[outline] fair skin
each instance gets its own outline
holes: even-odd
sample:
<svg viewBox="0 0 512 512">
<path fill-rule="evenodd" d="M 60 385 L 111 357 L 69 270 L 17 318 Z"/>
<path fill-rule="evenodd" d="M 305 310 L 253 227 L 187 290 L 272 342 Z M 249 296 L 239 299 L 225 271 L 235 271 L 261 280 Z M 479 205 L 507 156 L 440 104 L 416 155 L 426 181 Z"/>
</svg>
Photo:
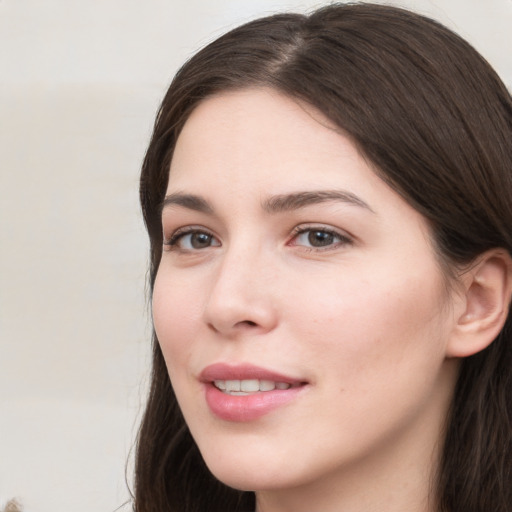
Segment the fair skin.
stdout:
<svg viewBox="0 0 512 512">
<path fill-rule="evenodd" d="M 270 90 L 252 89 L 221 94 L 199 104 L 186 123 L 175 148 L 163 214 L 164 249 L 154 288 L 153 303 L 154 325 L 181 409 L 192 434 L 212 474 L 231 487 L 256 491 L 258 512 L 340 512 L 427 512 L 436 509 L 429 499 L 431 474 L 437 466 L 444 419 L 450 403 L 458 370 L 457 356 L 479 349 L 480 337 L 469 350 L 461 324 L 470 331 L 478 306 L 468 311 L 467 291 L 473 285 L 469 276 L 461 288 L 449 286 L 433 248 L 426 220 L 376 175 L 351 141 L 312 108 Z M 228 397 L 203 376 L 206 368 L 218 363 L 229 368 L 252 365 L 289 378 L 293 386 L 275 394 L 284 402 L 256 413 L 247 395 Z M 503 280 L 503 265 L 499 263 L 488 279 Z M 213 395 L 218 411 L 205 397 Z M 482 288 L 473 293 L 481 299 Z"/>
</svg>

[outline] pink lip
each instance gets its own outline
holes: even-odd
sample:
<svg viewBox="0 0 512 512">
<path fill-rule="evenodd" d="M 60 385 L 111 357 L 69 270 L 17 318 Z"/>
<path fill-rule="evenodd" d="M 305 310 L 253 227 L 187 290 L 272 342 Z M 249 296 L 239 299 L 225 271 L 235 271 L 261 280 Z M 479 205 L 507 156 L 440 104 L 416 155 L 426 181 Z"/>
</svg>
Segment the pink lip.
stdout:
<svg viewBox="0 0 512 512">
<path fill-rule="evenodd" d="M 230 365 L 223 363 L 217 363 L 204 368 L 199 377 L 204 386 L 206 401 L 212 413 L 221 419 L 233 422 L 246 422 L 255 420 L 288 403 L 297 397 L 305 389 L 305 382 L 295 378 L 287 376 L 259 367 L 247 364 L 237 365 Z M 245 380 L 247 379 L 256 379 L 287 383 L 291 385 L 290 389 L 259 392 L 243 396 L 235 396 L 224 393 L 214 386 L 213 380 Z"/>
<path fill-rule="evenodd" d="M 211 382 L 215 380 L 237 380 L 252 379 L 269 380 L 277 382 L 283 382 L 291 384 L 299 384 L 303 381 L 256 366 L 248 364 L 243 364 L 231 365 L 224 363 L 215 363 L 205 368 L 200 375 L 200 380 L 204 382 Z"/>
</svg>

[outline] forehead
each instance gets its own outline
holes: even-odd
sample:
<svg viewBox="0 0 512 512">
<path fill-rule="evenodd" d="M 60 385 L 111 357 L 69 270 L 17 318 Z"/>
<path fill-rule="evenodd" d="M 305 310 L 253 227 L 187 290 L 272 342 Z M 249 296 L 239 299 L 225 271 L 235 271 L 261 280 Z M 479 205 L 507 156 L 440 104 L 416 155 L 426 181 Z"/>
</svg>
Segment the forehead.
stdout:
<svg viewBox="0 0 512 512">
<path fill-rule="evenodd" d="M 271 89 L 262 88 L 226 92 L 204 100 L 192 113 L 180 133 L 171 164 L 170 185 L 177 185 L 182 181 L 194 181 L 199 176 L 225 180 L 258 178 L 263 179 L 304 179 L 309 175 L 314 182 L 332 173 L 339 179 L 340 168 L 363 167 L 367 170 L 368 166 L 352 142 L 322 114 L 314 108 Z"/>
</svg>

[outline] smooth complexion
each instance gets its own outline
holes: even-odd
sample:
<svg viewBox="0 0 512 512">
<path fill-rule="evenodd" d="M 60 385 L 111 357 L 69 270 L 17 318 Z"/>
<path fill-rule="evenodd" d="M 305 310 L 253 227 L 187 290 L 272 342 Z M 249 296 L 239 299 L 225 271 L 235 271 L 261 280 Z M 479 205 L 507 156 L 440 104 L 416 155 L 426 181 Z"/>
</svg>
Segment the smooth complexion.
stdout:
<svg viewBox="0 0 512 512">
<path fill-rule="evenodd" d="M 191 432 L 212 474 L 232 487 L 256 491 L 258 512 L 295 511 L 433 511 L 428 502 L 429 478 L 435 468 L 444 418 L 450 402 L 457 373 L 457 361 L 446 356 L 464 304 L 458 293 L 450 291 L 433 248 L 426 221 L 376 175 L 351 141 L 312 108 L 268 89 L 251 89 L 222 94 L 200 103 L 186 123 L 175 147 L 163 215 L 164 251 L 154 287 L 153 304 L 154 323 L 177 398 Z M 244 396 L 224 399 L 212 385 L 211 366 L 243 379 L 247 366 L 284 376 L 296 383 L 288 400 L 252 417 L 242 414 Z M 219 398 L 221 412 L 213 410 L 206 397 L 209 392 Z M 221 415 L 234 402 L 234 416 Z"/>
</svg>

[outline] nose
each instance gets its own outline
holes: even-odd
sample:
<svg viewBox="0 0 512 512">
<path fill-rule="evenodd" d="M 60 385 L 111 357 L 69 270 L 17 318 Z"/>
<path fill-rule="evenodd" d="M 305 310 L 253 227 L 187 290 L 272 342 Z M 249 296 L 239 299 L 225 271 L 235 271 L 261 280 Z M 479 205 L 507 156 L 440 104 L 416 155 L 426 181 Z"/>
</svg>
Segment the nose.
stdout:
<svg viewBox="0 0 512 512">
<path fill-rule="evenodd" d="M 278 322 L 277 299 L 277 273 L 269 258 L 264 256 L 261 251 L 246 249 L 238 250 L 234 249 L 228 250 L 216 268 L 210 291 L 204 311 L 204 319 L 210 329 L 228 338 L 234 338 L 243 334 L 263 334 L 275 328 Z"/>
</svg>

